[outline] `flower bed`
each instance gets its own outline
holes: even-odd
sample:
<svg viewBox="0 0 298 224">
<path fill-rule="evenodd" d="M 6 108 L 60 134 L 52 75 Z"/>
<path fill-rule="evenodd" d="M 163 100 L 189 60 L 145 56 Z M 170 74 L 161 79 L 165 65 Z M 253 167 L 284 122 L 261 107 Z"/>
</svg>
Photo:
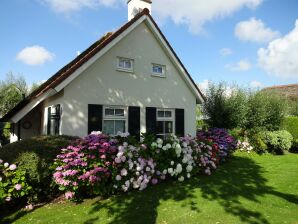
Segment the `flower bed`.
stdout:
<svg viewBox="0 0 298 224">
<path fill-rule="evenodd" d="M 181 182 L 201 172 L 210 175 L 217 167 L 219 163 L 235 148 L 234 139 L 223 131 L 217 130 L 212 134 L 219 134 L 219 137 L 199 134 L 197 138 L 192 138 L 188 136 L 181 138 L 172 136 L 164 140 L 150 136 L 143 137 L 140 142 L 129 136 L 122 134 L 114 137 L 95 132 L 88 136 L 82 139 L 78 139 L 75 143 L 62 150 L 55 161 L 56 170 L 53 176 L 55 181 L 59 186 L 59 189 L 65 193 L 65 197 L 69 199 L 80 198 L 87 196 L 100 195 L 108 195 L 120 192 L 126 192 L 133 189 L 139 190 L 143 190 L 149 185 L 154 185 L 166 179 L 175 179 Z"/>
<path fill-rule="evenodd" d="M 14 164 L 10 164 L 0 159 L 0 205 L 11 201 L 14 199 L 24 197 L 30 194 L 32 187 L 28 184 L 26 172 L 18 169 L 18 167 Z"/>
</svg>

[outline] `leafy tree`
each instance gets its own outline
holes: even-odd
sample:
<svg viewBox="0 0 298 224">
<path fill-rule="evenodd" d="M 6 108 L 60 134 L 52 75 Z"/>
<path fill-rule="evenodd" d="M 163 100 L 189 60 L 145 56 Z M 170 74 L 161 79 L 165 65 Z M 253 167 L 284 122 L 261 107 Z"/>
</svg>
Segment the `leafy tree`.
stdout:
<svg viewBox="0 0 298 224">
<path fill-rule="evenodd" d="M 247 108 L 246 107 L 246 95 L 245 91 L 235 86 L 232 88 L 228 88 L 223 82 L 217 85 L 213 84 L 210 85 L 206 95 L 206 100 L 203 106 L 203 110 L 204 114 L 208 117 L 207 124 L 212 127 L 219 127 L 223 128 L 232 129 L 238 127 L 245 121 Z"/>
<path fill-rule="evenodd" d="M 15 76 L 11 73 L 8 73 L 5 81 L 0 81 L 0 115 L 3 116 L 17 104 L 28 94 L 28 86 L 23 76 Z"/>
</svg>

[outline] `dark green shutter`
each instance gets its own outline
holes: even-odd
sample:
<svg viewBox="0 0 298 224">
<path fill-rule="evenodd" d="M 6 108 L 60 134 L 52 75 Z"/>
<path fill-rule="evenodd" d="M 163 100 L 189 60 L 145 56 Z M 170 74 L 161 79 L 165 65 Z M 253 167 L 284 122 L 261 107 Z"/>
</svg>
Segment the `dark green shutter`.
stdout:
<svg viewBox="0 0 298 224">
<path fill-rule="evenodd" d="M 146 132 L 149 134 L 156 134 L 156 108 L 154 107 L 147 107 L 146 110 Z"/>
<path fill-rule="evenodd" d="M 131 134 L 129 135 L 135 136 L 138 140 L 140 137 L 140 107 L 129 107 L 128 112 L 128 132 Z"/>
<path fill-rule="evenodd" d="M 47 114 L 48 114 L 47 121 L 47 135 L 51 135 L 51 107 L 48 107 Z"/>
<path fill-rule="evenodd" d="M 89 104 L 88 107 L 88 134 L 89 134 L 93 131 L 102 131 L 102 124 L 103 110 L 103 106 L 101 105 Z"/>
<path fill-rule="evenodd" d="M 175 112 L 175 134 L 178 136 L 184 136 L 185 134 L 185 122 L 184 109 L 176 109 Z"/>
</svg>

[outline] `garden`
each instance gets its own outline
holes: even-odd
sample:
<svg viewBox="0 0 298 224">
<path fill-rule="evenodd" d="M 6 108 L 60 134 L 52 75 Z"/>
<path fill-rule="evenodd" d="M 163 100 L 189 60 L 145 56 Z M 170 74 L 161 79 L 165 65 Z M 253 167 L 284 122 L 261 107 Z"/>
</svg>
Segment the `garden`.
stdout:
<svg viewBox="0 0 298 224">
<path fill-rule="evenodd" d="M 186 221 L 190 223 L 297 223 L 298 197 L 298 178 L 295 174 L 297 169 L 298 127 L 298 118 L 289 114 L 285 99 L 261 91 L 251 92 L 236 87 L 228 95 L 226 86 L 221 84 L 210 86 L 204 105 L 199 111 L 206 119 L 198 123 L 197 136 L 179 136 L 171 135 L 164 139 L 157 138 L 153 135 L 143 134 L 139 140 L 127 133 L 119 133 L 115 136 L 109 136 L 99 132 L 94 132 L 83 138 L 64 136 L 41 136 L 6 145 L 0 151 L 0 205 L 2 222 L 7 223 L 30 223 L 34 222 L 48 223 L 52 222 L 75 223 L 178 223 Z"/>
</svg>

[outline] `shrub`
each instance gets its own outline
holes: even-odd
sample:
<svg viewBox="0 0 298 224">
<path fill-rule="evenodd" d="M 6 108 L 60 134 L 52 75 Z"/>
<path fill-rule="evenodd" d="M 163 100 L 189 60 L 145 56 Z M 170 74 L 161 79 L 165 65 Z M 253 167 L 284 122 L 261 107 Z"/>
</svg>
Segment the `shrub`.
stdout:
<svg viewBox="0 0 298 224">
<path fill-rule="evenodd" d="M 298 139 L 297 139 L 295 140 L 294 140 L 291 148 L 290 151 L 294 153 L 298 153 Z"/>
<path fill-rule="evenodd" d="M 222 83 L 218 85 L 210 85 L 206 95 L 206 100 L 203 106 L 203 111 L 205 115 L 209 119 L 205 122 L 211 127 L 220 127 L 224 128 L 231 129 L 242 126 L 245 120 L 247 108 L 246 107 L 246 95 L 245 91 L 241 90 L 242 89 L 236 87 L 232 88 L 232 90 Z"/>
<path fill-rule="evenodd" d="M 282 128 L 290 132 L 292 135 L 294 139 L 298 139 L 298 117 L 286 117 L 283 122 Z"/>
<path fill-rule="evenodd" d="M 253 148 L 255 152 L 259 153 L 260 154 L 264 153 L 266 152 L 268 148 L 263 139 L 263 135 L 260 133 L 254 133 L 249 135 L 249 142 Z"/>
<path fill-rule="evenodd" d="M 257 131 L 266 130 L 272 131 L 279 130 L 286 113 L 286 103 L 283 99 L 278 96 L 273 94 L 269 94 L 265 92 L 260 91 L 258 92 L 250 94 L 248 102 L 248 109 L 245 122 L 243 126 L 244 129 L 249 130 L 253 129 Z"/>
<path fill-rule="evenodd" d="M 235 139 L 232 135 L 229 134 L 227 129 L 219 128 L 212 128 L 206 131 L 198 131 L 197 136 L 198 140 L 205 141 L 210 141 L 215 143 L 219 146 L 220 152 L 220 158 L 223 159 L 236 149 L 236 145 L 237 143 Z"/>
<path fill-rule="evenodd" d="M 164 140 L 150 135 L 143 136 L 140 143 L 126 135 L 120 134 L 120 136 L 108 136 L 97 132 L 93 132 L 88 136 L 83 139 L 76 140 L 73 144 L 62 150 L 55 161 L 55 172 L 53 176 L 56 183 L 67 199 L 78 199 L 84 196 L 101 195 L 105 195 L 120 192 L 125 192 L 134 189 L 139 190 L 143 190 L 149 185 L 154 185 L 163 180 L 168 179 L 175 179 L 179 181 L 183 181 L 199 172 L 203 172 L 209 175 L 217 166 L 222 157 L 226 155 L 220 147 L 210 139 L 200 140 L 187 136 L 179 139 L 175 136 L 171 136 Z"/>
<path fill-rule="evenodd" d="M 1 158 L 0 160 L 0 205 L 5 202 L 7 203 L 15 199 L 23 197 L 28 196 L 32 190 L 32 187 L 28 184 L 26 172 L 21 170 L 14 164 L 9 165 L 9 163 L 5 162 L 5 164 Z"/>
<path fill-rule="evenodd" d="M 236 148 L 237 150 L 242 151 L 249 153 L 252 152 L 253 148 L 250 144 L 248 140 L 246 139 L 243 141 L 238 140 Z"/>
<path fill-rule="evenodd" d="M 272 131 L 274 132 L 267 131 L 262 133 L 264 142 L 265 142 L 268 148 L 267 150 L 272 153 L 279 154 L 283 154 L 285 150 L 289 150 L 291 148 L 293 139 L 292 135 L 287 131 L 283 130 L 281 131 Z"/>
<path fill-rule="evenodd" d="M 50 166 L 56 156 L 60 151 L 60 149 L 70 144 L 70 142 L 75 138 L 67 136 L 39 136 L 41 137 L 36 137 L 9 144 L 0 149 L 0 158 L 1 158 L 10 163 L 18 164 L 18 169 L 27 173 L 30 180 L 30 184 L 33 188 L 37 196 L 41 199 L 45 198 L 52 195 L 53 189 L 49 187 L 52 181 L 52 172 Z"/>
</svg>

